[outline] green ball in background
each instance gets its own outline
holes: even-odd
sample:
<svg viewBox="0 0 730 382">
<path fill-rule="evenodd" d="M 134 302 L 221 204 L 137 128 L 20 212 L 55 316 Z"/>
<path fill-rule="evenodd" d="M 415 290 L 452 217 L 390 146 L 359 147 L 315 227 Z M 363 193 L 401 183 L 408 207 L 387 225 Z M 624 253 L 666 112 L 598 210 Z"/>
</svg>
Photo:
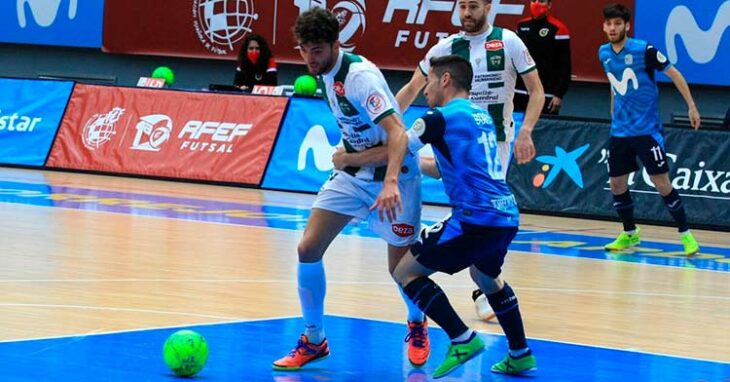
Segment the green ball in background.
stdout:
<svg viewBox="0 0 730 382">
<path fill-rule="evenodd" d="M 204 337 L 195 331 L 189 330 L 179 330 L 168 337 L 164 344 L 163 351 L 164 360 L 166 364 L 176 375 L 184 377 L 189 377 L 194 375 L 202 370 L 206 363 L 208 358 L 208 346 Z"/>
<path fill-rule="evenodd" d="M 175 80 L 175 75 L 171 68 L 164 66 L 160 66 L 155 69 L 152 73 L 151 78 L 157 78 L 164 79 L 167 86 L 171 86 Z"/>
<path fill-rule="evenodd" d="M 311 96 L 315 95 L 318 87 L 316 79 L 310 75 L 302 75 L 295 80 L 294 87 L 294 93 L 301 95 Z"/>
</svg>

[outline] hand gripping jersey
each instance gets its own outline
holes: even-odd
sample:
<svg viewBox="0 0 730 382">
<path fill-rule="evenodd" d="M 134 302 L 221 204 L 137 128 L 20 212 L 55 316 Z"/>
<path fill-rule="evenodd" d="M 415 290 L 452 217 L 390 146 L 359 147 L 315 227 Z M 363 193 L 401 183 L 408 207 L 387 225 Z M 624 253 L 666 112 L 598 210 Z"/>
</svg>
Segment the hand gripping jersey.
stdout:
<svg viewBox="0 0 730 382">
<path fill-rule="evenodd" d="M 629 38 L 620 53 L 614 52 L 610 42 L 599 47 L 599 59 L 608 77 L 614 97 L 614 107 L 611 126 L 611 136 L 625 137 L 660 134 L 662 129 L 658 106 L 658 91 L 655 79 L 655 70 L 665 71 L 670 65 L 668 59 L 654 47 L 645 41 Z"/>
<path fill-rule="evenodd" d="M 510 142 L 514 141 L 513 110 L 513 101 L 517 76 L 525 74 L 536 69 L 535 63 L 525 45 L 515 33 L 507 29 L 491 26 L 485 33 L 472 36 L 461 33 L 455 34 L 443 39 L 431 48 L 419 65 L 420 70 L 427 76 L 430 69 L 429 58 L 455 54 L 461 56 L 471 62 L 474 74 L 470 96 L 471 101 L 487 110 L 494 120 L 497 130 L 497 140 Z"/>
<path fill-rule="evenodd" d="M 363 57 L 341 51 L 332 70 L 319 77 L 324 97 L 340 127 L 343 143 L 347 152 L 359 152 L 371 148 L 387 144 L 387 132 L 377 124 L 384 118 L 394 113 L 400 113 L 395 99 L 379 69 L 372 63 Z M 359 179 L 383 181 L 388 166 L 378 167 L 347 167 L 343 171 Z M 414 155 L 406 154 L 401 171 L 401 178 L 408 179 L 419 174 L 419 169 Z"/>
<path fill-rule="evenodd" d="M 519 213 L 516 201 L 505 180 L 500 158 L 497 154 L 496 129 L 490 116 L 484 109 L 463 98 L 451 100 L 447 105 L 430 110 L 422 117 L 418 119 L 408 131 L 410 151 L 415 153 L 426 144 L 431 144 L 452 209 L 452 216 L 460 221 L 481 226 L 506 227 L 515 227 L 519 225 Z"/>
</svg>

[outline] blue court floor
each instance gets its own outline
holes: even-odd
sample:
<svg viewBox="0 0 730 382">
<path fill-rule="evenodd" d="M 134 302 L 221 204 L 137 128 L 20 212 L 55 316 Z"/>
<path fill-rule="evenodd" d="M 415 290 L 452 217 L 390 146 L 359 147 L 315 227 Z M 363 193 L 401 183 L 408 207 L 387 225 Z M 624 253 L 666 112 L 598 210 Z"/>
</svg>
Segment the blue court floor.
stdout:
<svg viewBox="0 0 730 382">
<path fill-rule="evenodd" d="M 415 369 L 408 364 L 404 345 L 405 325 L 344 317 L 327 316 L 325 323 L 332 353 L 329 358 L 297 372 L 278 372 L 271 369 L 271 361 L 286 353 L 296 341 L 301 329 L 301 319 L 287 318 L 189 327 L 207 337 L 210 351 L 208 364 L 194 380 L 205 381 L 271 381 L 278 382 L 341 381 L 403 381 L 408 382 L 431 381 L 430 374 L 443 359 L 448 341 L 444 331 L 431 328 L 433 355 L 422 369 Z M 108 334 L 0 343 L 0 361 L 3 365 L 2 381 L 39 381 L 43 380 L 74 381 L 150 381 L 181 380 L 168 371 L 162 360 L 162 346 L 166 337 L 178 329 L 166 328 Z M 487 345 L 486 352 L 440 381 L 597 381 L 726 382 L 730 380 L 730 365 L 713 362 L 537 340 L 531 340 L 530 344 L 538 358 L 538 372 L 534 377 L 520 378 L 491 374 L 489 366 L 500 359 L 506 351 L 505 337 L 491 334 L 481 334 Z"/>
</svg>

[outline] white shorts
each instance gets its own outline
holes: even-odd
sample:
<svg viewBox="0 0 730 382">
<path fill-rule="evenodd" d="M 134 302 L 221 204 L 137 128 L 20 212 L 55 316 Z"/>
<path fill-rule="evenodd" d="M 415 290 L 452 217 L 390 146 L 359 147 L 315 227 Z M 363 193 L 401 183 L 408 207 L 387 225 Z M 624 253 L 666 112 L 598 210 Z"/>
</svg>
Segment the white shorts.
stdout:
<svg viewBox="0 0 730 382">
<path fill-rule="evenodd" d="M 367 219 L 369 228 L 389 244 L 399 247 L 408 246 L 417 240 L 420 229 L 421 205 L 421 177 L 417 176 L 410 179 L 399 181 L 399 185 L 403 210 L 394 222 L 380 221 L 377 211 L 370 211 L 370 206 L 374 203 L 382 188 L 383 183 L 358 179 L 344 172 L 335 172 L 324 184 L 317 196 L 312 207 L 330 211 L 345 215 L 352 216 L 358 220 Z"/>
<path fill-rule="evenodd" d="M 498 141 L 498 150 L 497 154 L 501 161 L 502 165 L 502 172 L 505 178 L 507 178 L 507 173 L 509 169 L 513 152 L 514 142 Z"/>
</svg>

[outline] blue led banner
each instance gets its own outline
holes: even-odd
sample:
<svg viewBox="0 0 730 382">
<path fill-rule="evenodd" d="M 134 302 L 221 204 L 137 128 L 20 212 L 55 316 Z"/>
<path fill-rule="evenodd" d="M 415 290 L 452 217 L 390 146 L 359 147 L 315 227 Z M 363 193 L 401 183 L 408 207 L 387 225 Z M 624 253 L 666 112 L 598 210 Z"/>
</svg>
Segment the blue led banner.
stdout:
<svg viewBox="0 0 730 382">
<path fill-rule="evenodd" d="M 73 87 L 73 82 L 67 81 L 46 81 L 0 78 L 0 163 L 5 164 L 36 166 L 43 166 L 61 120 Z"/>
</svg>

